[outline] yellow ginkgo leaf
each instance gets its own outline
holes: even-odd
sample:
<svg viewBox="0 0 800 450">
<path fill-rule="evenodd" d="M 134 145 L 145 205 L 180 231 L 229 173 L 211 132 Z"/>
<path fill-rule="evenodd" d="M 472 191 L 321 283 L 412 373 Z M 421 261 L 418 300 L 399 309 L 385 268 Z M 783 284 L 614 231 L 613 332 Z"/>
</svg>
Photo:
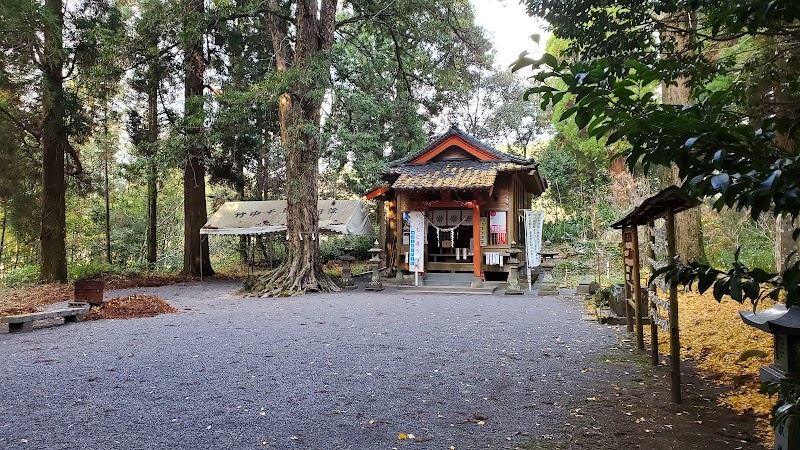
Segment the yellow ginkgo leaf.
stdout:
<svg viewBox="0 0 800 450">
<path fill-rule="evenodd" d="M 371 419 L 367 422 L 371 425 L 375 423 L 375 420 L 373 419 Z"/>
<path fill-rule="evenodd" d="M 399 433 L 398 435 L 398 439 L 400 440 L 404 440 L 408 439 L 408 436 L 404 433 Z"/>
<path fill-rule="evenodd" d="M 479 425 L 484 425 L 485 423 L 485 421 L 484 420 L 480 420 L 476 423 Z"/>
</svg>

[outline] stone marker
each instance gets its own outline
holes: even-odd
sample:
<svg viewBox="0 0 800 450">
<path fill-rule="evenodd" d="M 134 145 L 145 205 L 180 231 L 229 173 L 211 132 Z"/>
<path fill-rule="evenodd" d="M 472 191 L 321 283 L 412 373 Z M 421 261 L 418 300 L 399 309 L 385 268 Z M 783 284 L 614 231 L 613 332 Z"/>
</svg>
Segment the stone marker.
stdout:
<svg viewBox="0 0 800 450">
<path fill-rule="evenodd" d="M 520 251 L 515 241 L 512 240 L 509 251 L 509 270 L 506 290 L 504 294 L 507 295 L 524 295 L 519 283 L 519 275 L 518 271 L 519 267 L 519 260 L 517 259 L 517 255 Z"/>
<path fill-rule="evenodd" d="M 543 274 L 543 278 L 539 286 L 538 295 L 543 296 L 559 295 L 559 289 L 553 278 L 552 271 L 555 266 L 555 262 L 552 260 L 543 260 L 540 266 Z"/>
<path fill-rule="evenodd" d="M 342 262 L 342 271 L 341 280 L 343 289 L 350 290 L 357 289 L 352 279 L 351 270 L 351 263 L 356 259 L 351 255 L 353 248 L 348 246 L 343 249 L 344 255 L 340 259 Z"/>
<path fill-rule="evenodd" d="M 383 289 L 380 272 L 380 268 L 381 260 L 380 255 L 382 251 L 379 247 L 378 249 L 379 244 L 377 240 L 374 243 L 373 248 L 369 249 L 369 252 L 373 255 L 370 261 L 372 268 L 372 275 L 371 280 L 369 284 L 365 289 L 369 290 L 378 291 L 382 291 Z"/>
</svg>

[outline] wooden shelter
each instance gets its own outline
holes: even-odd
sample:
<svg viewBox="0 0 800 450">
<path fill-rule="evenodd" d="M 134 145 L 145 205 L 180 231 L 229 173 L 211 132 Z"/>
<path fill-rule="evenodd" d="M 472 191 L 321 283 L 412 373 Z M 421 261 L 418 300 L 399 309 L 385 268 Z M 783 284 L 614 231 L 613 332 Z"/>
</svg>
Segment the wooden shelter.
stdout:
<svg viewBox="0 0 800 450">
<path fill-rule="evenodd" d="M 539 175 L 535 161 L 498 151 L 457 128 L 453 127 L 420 151 L 408 157 L 392 162 L 381 175 L 386 184 L 367 193 L 366 198 L 385 202 L 385 207 L 379 207 L 379 219 L 385 232 L 384 248 L 387 256 L 387 265 L 398 271 L 410 271 L 408 252 L 414 253 L 410 243 L 416 238 L 410 227 L 411 212 L 419 211 L 424 213 L 424 267 L 426 272 L 471 273 L 473 286 L 480 286 L 484 276 L 502 281 L 506 278 L 508 271 L 507 257 L 511 242 L 524 245 L 525 233 L 522 218 L 523 210 L 531 207 L 532 197 L 541 195 L 548 185 Z"/>
<path fill-rule="evenodd" d="M 654 286 L 651 290 L 649 308 L 644 304 L 641 289 L 641 278 L 640 273 L 641 265 L 638 234 L 638 226 L 646 225 L 653 229 L 655 220 L 662 218 L 666 218 L 667 246 L 667 264 L 674 264 L 676 260 L 675 214 L 697 206 L 700 202 L 687 196 L 676 186 L 670 186 L 645 200 L 624 217 L 610 226 L 622 230 L 622 242 L 625 284 L 624 289 L 628 331 L 633 331 L 635 325 L 637 349 L 644 350 L 643 319 L 644 311 L 649 311 L 652 365 L 658 365 L 658 326 L 670 333 L 670 355 L 672 400 L 677 403 L 681 402 L 680 381 L 680 351 L 678 319 L 677 286 L 669 285 L 669 301 L 658 299 Z M 650 258 L 655 259 L 653 235 L 651 231 Z M 668 311 L 668 318 L 664 319 L 658 308 Z"/>
</svg>

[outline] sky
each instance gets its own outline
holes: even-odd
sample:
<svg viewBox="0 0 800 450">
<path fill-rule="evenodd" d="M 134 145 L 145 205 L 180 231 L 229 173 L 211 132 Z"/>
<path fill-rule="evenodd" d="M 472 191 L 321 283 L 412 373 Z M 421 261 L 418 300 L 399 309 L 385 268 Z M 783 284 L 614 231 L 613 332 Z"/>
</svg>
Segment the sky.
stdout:
<svg viewBox="0 0 800 450">
<path fill-rule="evenodd" d="M 516 0 L 470 0 L 475 9 L 475 20 L 478 25 L 486 29 L 493 41 L 496 52 L 495 59 L 495 65 L 505 68 L 512 64 L 518 57 L 521 52 L 525 50 L 537 57 L 543 52 L 549 33 L 544 30 L 545 22 L 529 17 L 526 13 L 524 7 Z M 540 45 L 535 44 L 530 38 L 530 34 L 541 33 Z"/>
</svg>

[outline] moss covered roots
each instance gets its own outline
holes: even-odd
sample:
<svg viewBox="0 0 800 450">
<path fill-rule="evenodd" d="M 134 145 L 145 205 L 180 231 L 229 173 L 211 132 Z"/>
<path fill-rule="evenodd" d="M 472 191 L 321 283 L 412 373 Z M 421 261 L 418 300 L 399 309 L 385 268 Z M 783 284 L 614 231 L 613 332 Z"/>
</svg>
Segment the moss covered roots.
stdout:
<svg viewBox="0 0 800 450">
<path fill-rule="evenodd" d="M 298 267 L 287 262 L 277 268 L 245 280 L 242 290 L 255 296 L 266 297 L 286 297 L 303 295 L 308 292 L 337 292 L 341 290 L 328 275 L 323 272 L 310 267 Z"/>
</svg>

